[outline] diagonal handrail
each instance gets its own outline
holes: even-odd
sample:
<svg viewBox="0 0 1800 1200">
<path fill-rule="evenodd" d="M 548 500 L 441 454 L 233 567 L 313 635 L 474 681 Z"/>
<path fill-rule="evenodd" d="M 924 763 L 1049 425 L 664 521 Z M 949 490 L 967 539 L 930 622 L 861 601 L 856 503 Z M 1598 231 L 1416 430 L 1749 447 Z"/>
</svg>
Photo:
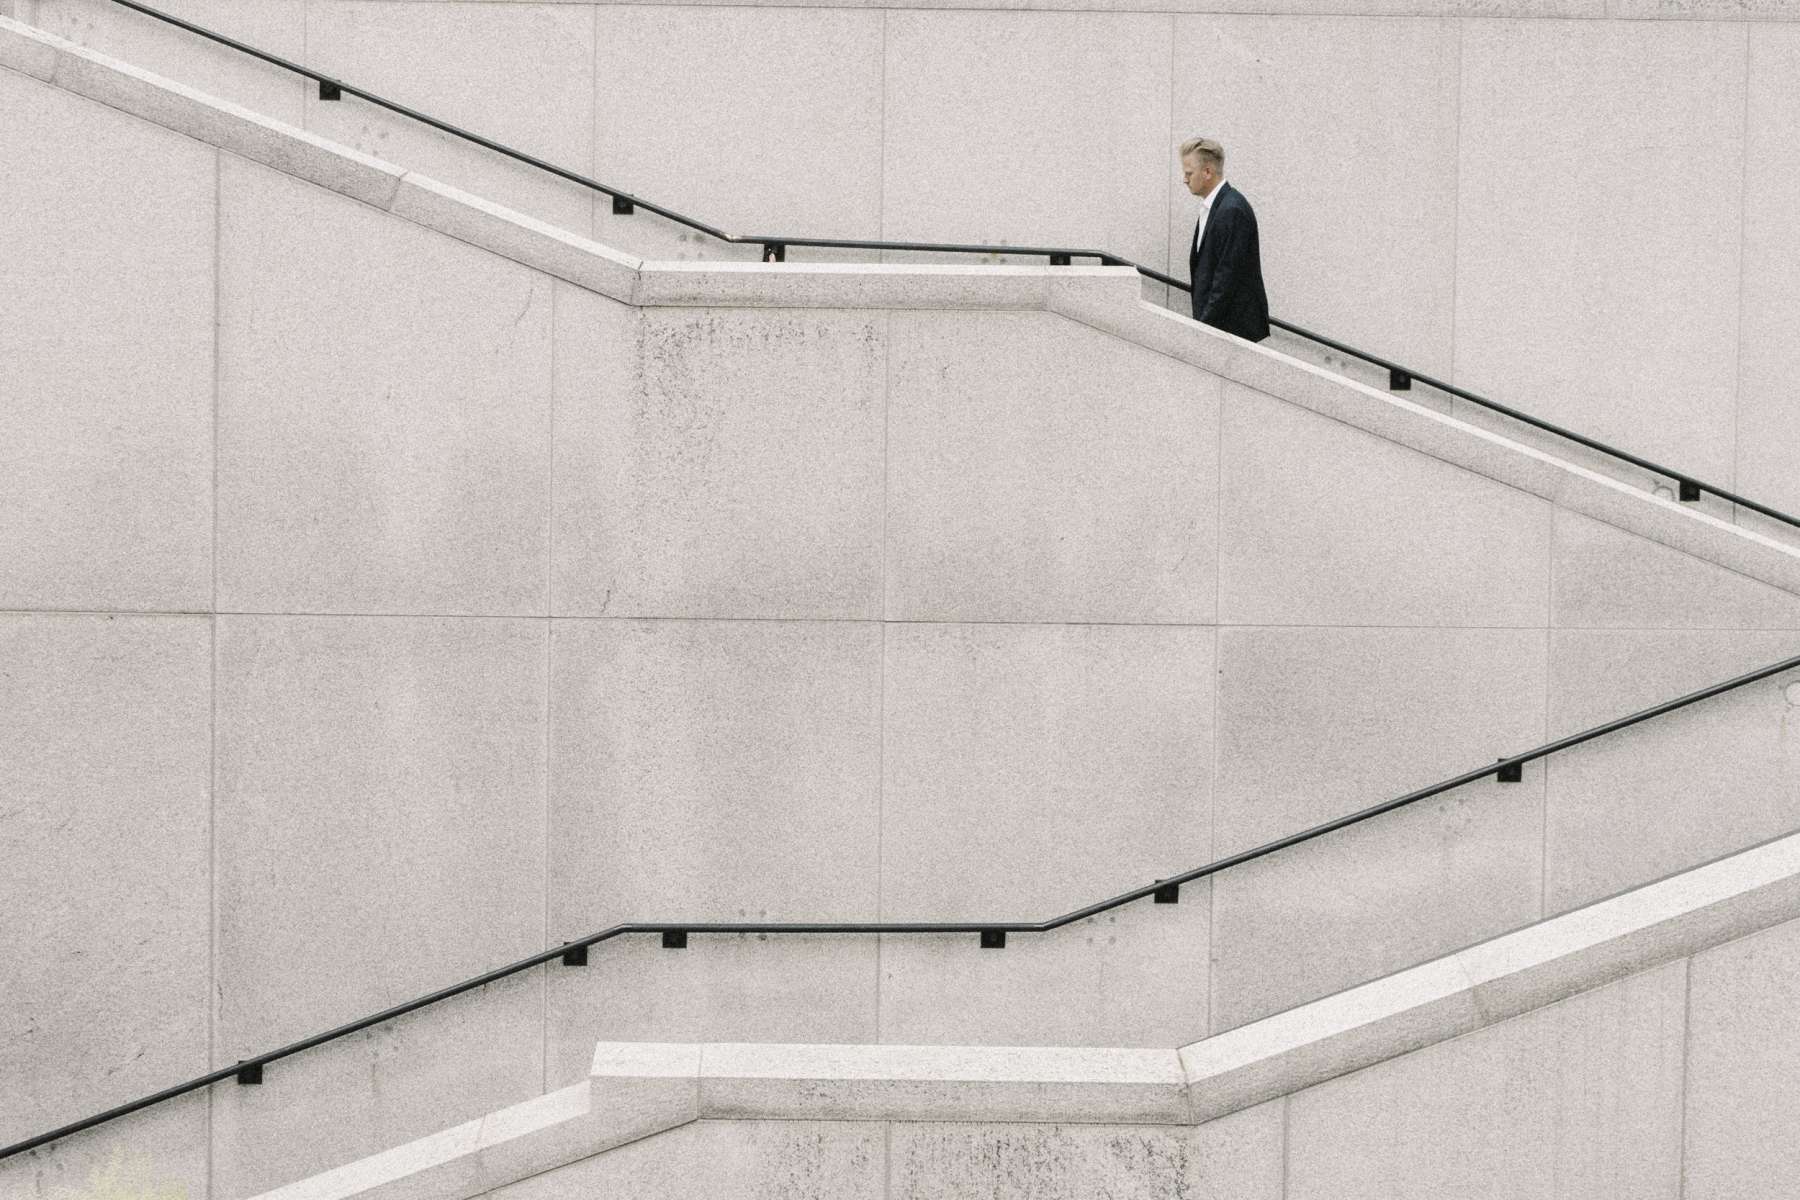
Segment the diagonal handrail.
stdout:
<svg viewBox="0 0 1800 1200">
<path fill-rule="evenodd" d="M 666 948 L 684 947 L 689 934 L 978 934 L 985 948 L 1004 948 L 1007 934 L 1042 934 L 1149 897 L 1160 903 L 1177 901 L 1179 885 L 1214 875 L 1490 776 L 1517 777 L 1523 765 L 1799 667 L 1798 655 L 1506 758 L 1264 844 L 1042 921 L 732 923 L 665 921 L 618 924 L 359 1019 L 0 1149 L 0 1161 L 234 1077 L 244 1084 L 259 1084 L 266 1065 L 559 959 L 569 966 L 585 966 L 588 948 L 630 934 L 661 934 Z"/>
<path fill-rule="evenodd" d="M 764 261 L 783 261 L 788 247 L 978 254 L 1008 254 L 1047 258 L 1051 265 L 1070 265 L 1075 258 L 1094 259 L 1101 265 L 1127 267 L 1156 282 L 1190 292 L 1192 284 L 1102 249 L 811 238 L 769 234 L 737 235 L 400 104 L 356 86 L 134 0 L 110 0 L 119 5 L 318 83 L 322 97 L 352 96 L 611 198 L 616 213 L 630 213 L 638 207 L 727 244 L 762 245 Z M 1392 388 L 1403 391 L 1416 382 L 1674 482 L 1681 502 L 1699 501 L 1706 494 L 1800 530 L 1800 518 L 1677 470 L 1558 425 L 1292 323 L 1271 317 L 1270 325 L 1389 372 Z"/>
</svg>

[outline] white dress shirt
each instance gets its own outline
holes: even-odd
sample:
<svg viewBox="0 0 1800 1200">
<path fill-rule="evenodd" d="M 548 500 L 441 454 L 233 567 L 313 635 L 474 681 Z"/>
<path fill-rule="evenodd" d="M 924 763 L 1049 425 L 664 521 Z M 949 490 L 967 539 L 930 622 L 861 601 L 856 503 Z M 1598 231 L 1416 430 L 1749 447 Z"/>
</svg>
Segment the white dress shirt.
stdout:
<svg viewBox="0 0 1800 1200">
<path fill-rule="evenodd" d="M 1225 181 L 1222 177 L 1209 194 L 1200 198 L 1201 202 L 1201 210 L 1197 221 L 1193 252 L 1198 253 L 1213 202 L 1217 199 L 1225 185 Z"/>
</svg>

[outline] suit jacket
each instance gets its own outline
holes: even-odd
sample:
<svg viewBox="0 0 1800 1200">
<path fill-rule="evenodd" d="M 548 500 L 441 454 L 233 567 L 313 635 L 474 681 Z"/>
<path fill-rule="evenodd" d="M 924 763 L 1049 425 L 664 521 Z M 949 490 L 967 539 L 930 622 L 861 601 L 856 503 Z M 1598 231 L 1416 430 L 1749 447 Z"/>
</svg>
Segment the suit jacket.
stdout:
<svg viewBox="0 0 1800 1200">
<path fill-rule="evenodd" d="M 1261 273 L 1257 223 L 1249 202 L 1227 182 L 1221 183 L 1211 205 L 1203 232 L 1197 226 L 1198 246 L 1190 244 L 1189 268 L 1194 319 L 1254 342 L 1269 336 L 1268 307 Z"/>
</svg>

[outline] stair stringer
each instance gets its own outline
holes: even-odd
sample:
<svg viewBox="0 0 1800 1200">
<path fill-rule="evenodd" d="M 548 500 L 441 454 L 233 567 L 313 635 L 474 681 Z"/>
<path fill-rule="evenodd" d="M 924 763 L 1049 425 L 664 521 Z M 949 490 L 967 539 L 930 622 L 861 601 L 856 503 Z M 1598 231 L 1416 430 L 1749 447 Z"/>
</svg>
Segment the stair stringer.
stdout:
<svg viewBox="0 0 1800 1200">
<path fill-rule="evenodd" d="M 657 263 L 640 260 L 433 180 L 68 42 L 0 16 L 0 65 L 291 175 L 620 302 L 639 307 L 725 306 L 783 308 L 1045 310 L 1227 379 L 1787 591 L 1800 595 L 1800 548 L 1614 479 L 1395 395 L 1388 394 L 1270 349 L 1243 341 L 1141 300 L 1140 277 L 1131 268 L 854 264 Z"/>
</svg>

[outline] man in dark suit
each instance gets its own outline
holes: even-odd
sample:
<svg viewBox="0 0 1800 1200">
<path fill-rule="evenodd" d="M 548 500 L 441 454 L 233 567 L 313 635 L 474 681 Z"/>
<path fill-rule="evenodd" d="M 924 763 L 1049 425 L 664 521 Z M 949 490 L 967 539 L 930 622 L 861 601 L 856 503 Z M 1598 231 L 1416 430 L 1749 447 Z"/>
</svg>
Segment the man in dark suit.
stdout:
<svg viewBox="0 0 1800 1200">
<path fill-rule="evenodd" d="M 1201 198 L 1203 207 L 1188 254 L 1194 319 L 1252 341 L 1262 341 L 1270 332 L 1267 301 L 1261 273 L 1257 224 L 1251 206 L 1241 193 L 1223 180 L 1224 150 L 1217 141 L 1196 137 L 1182 144 L 1180 155 L 1184 179 L 1190 192 Z"/>
</svg>

